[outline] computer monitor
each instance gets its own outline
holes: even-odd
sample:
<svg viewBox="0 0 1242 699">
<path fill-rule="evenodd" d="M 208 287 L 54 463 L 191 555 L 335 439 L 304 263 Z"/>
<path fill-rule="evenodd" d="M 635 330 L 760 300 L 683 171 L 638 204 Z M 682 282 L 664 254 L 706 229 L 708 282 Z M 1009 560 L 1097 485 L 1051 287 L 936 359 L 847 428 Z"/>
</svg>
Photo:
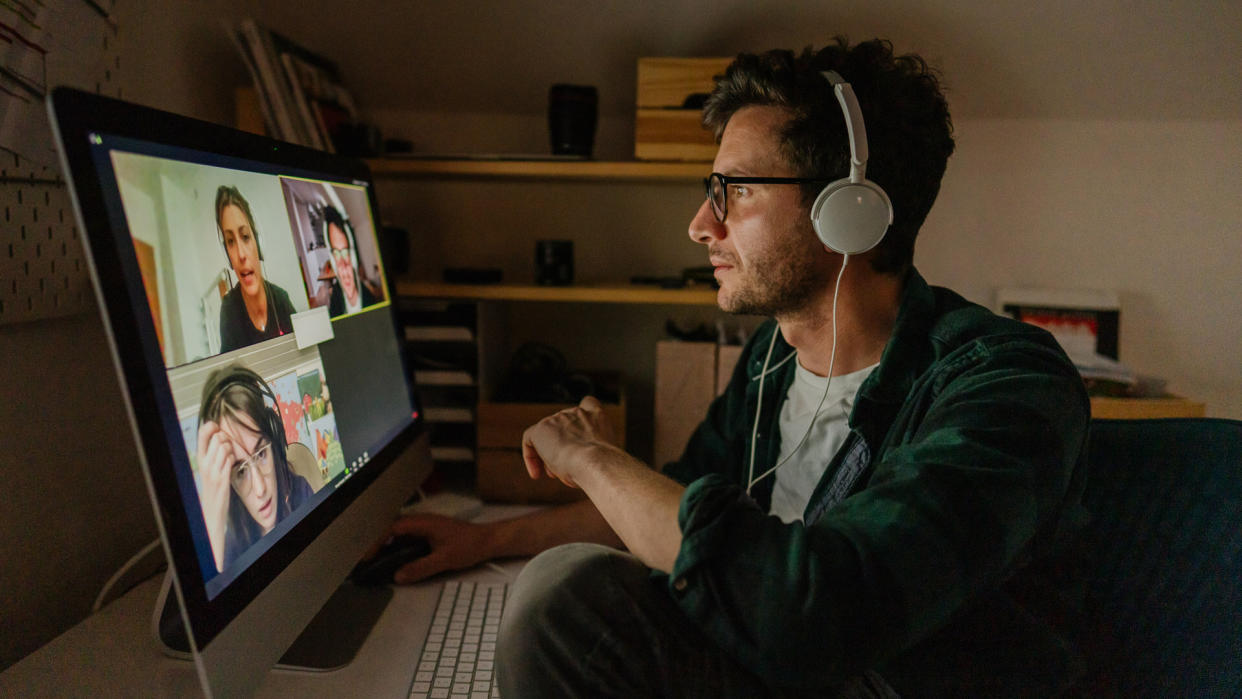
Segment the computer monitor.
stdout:
<svg viewBox="0 0 1242 699">
<path fill-rule="evenodd" d="M 405 366 L 388 272 L 380 255 L 376 195 L 365 163 L 78 91 L 57 88 L 49 98 L 49 107 L 126 404 L 101 408 L 128 410 L 168 561 L 174 613 L 163 622 L 166 631 L 180 625 L 205 692 L 229 696 L 253 690 L 343 581 L 350 570 L 432 468 L 412 373 Z"/>
</svg>

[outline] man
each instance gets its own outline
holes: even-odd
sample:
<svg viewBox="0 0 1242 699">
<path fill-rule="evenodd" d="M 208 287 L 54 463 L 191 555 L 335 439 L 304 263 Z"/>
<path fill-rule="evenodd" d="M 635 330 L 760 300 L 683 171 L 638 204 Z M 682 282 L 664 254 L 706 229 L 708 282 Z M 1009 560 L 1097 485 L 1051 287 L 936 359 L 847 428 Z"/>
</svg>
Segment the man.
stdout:
<svg viewBox="0 0 1242 699">
<path fill-rule="evenodd" d="M 496 525 L 473 526 L 426 518 L 399 520 L 395 530 L 427 536 L 435 551 L 399 573 L 404 581 L 492 556 L 533 553 L 570 540 L 625 546 L 629 553 L 591 544 L 558 547 L 532 559 L 516 582 L 501 630 L 498 671 L 503 696 L 995 696 L 1055 694 L 1073 679 L 1075 658 L 1047 621 L 1057 591 L 1043 571 L 1077 521 L 1088 405 L 1081 379 L 1049 334 L 991 314 L 944 289 L 930 287 L 912 267 L 913 241 L 935 197 L 953 145 L 948 110 L 935 79 L 919 57 L 895 57 L 886 41 L 849 46 L 842 39 L 819 52 L 740 55 L 717 83 L 703 115 L 720 140 L 707 198 L 690 224 L 690 237 L 708 248 L 724 310 L 774 316 L 753 335 L 724 394 L 715 401 L 678 461 L 658 474 L 616 447 L 594 398 L 545 419 L 524 434 L 523 453 L 531 476 L 551 476 L 583 489 L 590 500 Z M 891 198 L 892 222 L 877 247 L 848 257 L 822 243 L 809 216 L 820 189 L 850 172 L 851 151 L 834 81 L 853 85 L 870 146 L 867 176 Z"/>
<path fill-rule="evenodd" d="M 343 216 L 332 205 L 324 208 L 324 216 L 331 256 L 331 263 L 335 276 L 329 301 L 329 316 L 334 317 L 347 313 L 354 313 L 377 302 L 361 281 L 358 271 L 357 252 Z"/>
</svg>

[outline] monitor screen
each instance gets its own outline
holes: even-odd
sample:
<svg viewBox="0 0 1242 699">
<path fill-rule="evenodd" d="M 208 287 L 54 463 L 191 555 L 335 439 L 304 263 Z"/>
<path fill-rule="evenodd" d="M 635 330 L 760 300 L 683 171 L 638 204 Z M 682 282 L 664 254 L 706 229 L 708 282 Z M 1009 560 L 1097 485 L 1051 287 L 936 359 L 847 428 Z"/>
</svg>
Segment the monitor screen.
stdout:
<svg viewBox="0 0 1242 699">
<path fill-rule="evenodd" d="M 147 470 L 148 480 L 194 647 L 206 647 L 367 489 L 422 432 L 421 410 L 402 355 L 387 270 L 381 258 L 376 200 L 368 171 L 360 161 L 321 153 L 87 94 L 61 90 L 52 97 L 52 108 L 99 296 Z M 335 564 L 337 583 L 352 560 Z"/>
<path fill-rule="evenodd" d="M 335 182 L 323 173 L 289 172 L 288 168 L 95 132 L 92 151 L 100 176 L 116 182 L 108 202 L 117 229 L 126 229 L 160 352 L 180 433 L 170 439 L 180 492 L 209 600 L 215 597 L 418 416 L 395 338 L 367 182 Z"/>
</svg>

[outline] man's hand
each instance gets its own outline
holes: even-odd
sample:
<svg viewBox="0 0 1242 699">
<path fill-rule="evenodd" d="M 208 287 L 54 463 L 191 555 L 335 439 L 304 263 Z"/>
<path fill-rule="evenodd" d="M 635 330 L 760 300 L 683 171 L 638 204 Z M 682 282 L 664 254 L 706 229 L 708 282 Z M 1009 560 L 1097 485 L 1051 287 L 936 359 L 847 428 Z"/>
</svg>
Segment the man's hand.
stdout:
<svg viewBox="0 0 1242 699">
<path fill-rule="evenodd" d="M 681 533 L 677 517 L 683 486 L 656 472 L 613 444 L 613 433 L 604 415 L 601 404 L 593 397 L 587 397 L 576 407 L 563 410 L 542 420 L 524 432 L 522 443 L 525 464 L 532 478 L 545 476 L 555 477 L 571 487 L 581 487 L 607 523 L 625 546 L 649 566 L 667 572 L 671 570 L 681 543 Z"/>
<path fill-rule="evenodd" d="M 567 408 L 545 418 L 525 431 L 522 441 L 523 458 L 530 478 L 554 477 L 571 487 L 579 487 L 574 474 L 583 467 L 589 465 L 586 455 L 590 449 L 600 446 L 614 446 L 615 437 L 603 411 L 602 404 L 595 398 L 587 395 L 575 408 Z"/>
<path fill-rule="evenodd" d="M 394 573 L 394 583 L 407 584 L 422 580 L 442 572 L 458 570 L 472 567 L 491 557 L 486 546 L 485 527 L 445 516 L 429 514 L 417 514 L 400 517 L 391 526 L 384 539 L 372 546 L 363 558 L 369 558 L 375 555 L 386 540 L 397 535 L 414 535 L 426 539 L 430 547 L 430 553 L 405 564 Z"/>
</svg>

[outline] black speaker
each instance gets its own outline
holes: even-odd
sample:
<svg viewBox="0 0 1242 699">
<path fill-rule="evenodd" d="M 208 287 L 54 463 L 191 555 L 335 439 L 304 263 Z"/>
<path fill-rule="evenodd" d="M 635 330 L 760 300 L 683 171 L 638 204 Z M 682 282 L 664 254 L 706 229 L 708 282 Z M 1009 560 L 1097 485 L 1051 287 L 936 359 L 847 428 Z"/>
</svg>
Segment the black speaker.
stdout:
<svg viewBox="0 0 1242 699">
<path fill-rule="evenodd" d="M 573 262 L 573 242 L 568 240 L 542 240 L 536 242 L 535 255 L 536 283 L 540 285 L 563 286 L 572 284 L 574 275 Z"/>
<path fill-rule="evenodd" d="M 549 94 L 548 119 L 552 153 L 558 155 L 575 155 L 589 158 L 592 153 L 597 121 L 598 97 L 596 88 L 592 86 L 557 84 L 551 87 Z"/>
</svg>

